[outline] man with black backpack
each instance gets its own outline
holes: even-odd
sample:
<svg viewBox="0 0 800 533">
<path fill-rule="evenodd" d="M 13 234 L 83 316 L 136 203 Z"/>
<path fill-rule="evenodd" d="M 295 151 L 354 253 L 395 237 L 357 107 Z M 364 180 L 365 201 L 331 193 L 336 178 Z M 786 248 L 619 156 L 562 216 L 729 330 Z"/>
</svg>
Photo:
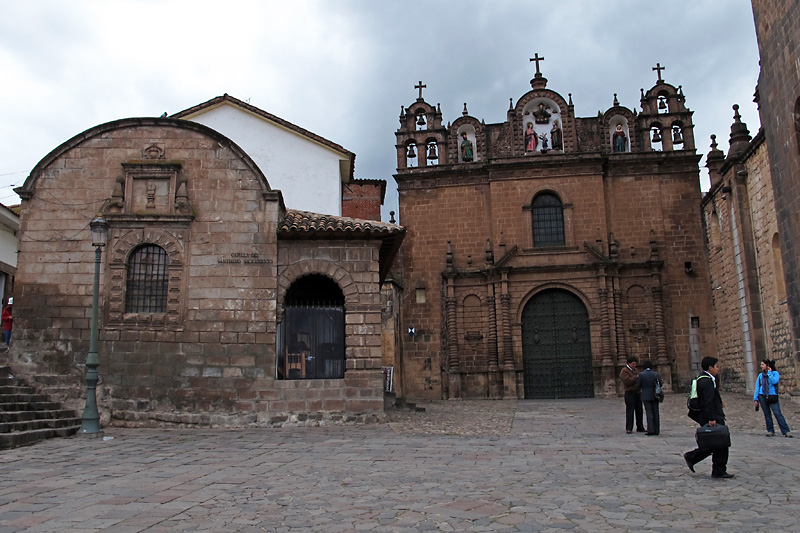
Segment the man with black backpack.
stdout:
<svg viewBox="0 0 800 533">
<path fill-rule="evenodd" d="M 690 410 L 688 415 L 702 426 L 715 427 L 719 425 L 725 425 L 724 405 L 721 399 L 717 378 L 719 370 L 717 357 L 704 357 L 701 362 L 701 367 L 704 372 L 695 381 L 699 411 Z M 719 448 L 695 449 L 684 454 L 684 458 L 689 469 L 694 472 L 694 465 L 712 455 L 712 478 L 726 479 L 733 478 L 733 474 L 727 473 L 727 464 L 729 453 L 729 447 L 721 447 Z"/>
</svg>

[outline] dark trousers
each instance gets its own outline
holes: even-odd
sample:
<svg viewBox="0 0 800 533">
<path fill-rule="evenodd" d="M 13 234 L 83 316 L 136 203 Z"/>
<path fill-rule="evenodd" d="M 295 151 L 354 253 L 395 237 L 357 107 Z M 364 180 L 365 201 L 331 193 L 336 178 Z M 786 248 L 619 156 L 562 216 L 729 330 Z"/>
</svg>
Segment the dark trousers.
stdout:
<svg viewBox="0 0 800 533">
<path fill-rule="evenodd" d="M 727 473 L 727 465 L 729 453 L 729 448 L 725 447 L 726 448 L 718 448 L 702 450 L 696 449 L 686 453 L 686 459 L 693 465 L 703 460 L 709 456 L 712 456 L 712 476 L 719 476 Z"/>
<path fill-rule="evenodd" d="M 653 401 L 643 401 L 643 403 L 646 415 L 646 425 L 648 433 L 658 435 L 660 430 L 659 402 L 655 400 Z"/>
<path fill-rule="evenodd" d="M 632 431 L 634 424 L 634 416 L 635 414 L 636 427 L 637 431 L 644 431 L 643 416 L 643 409 L 640 392 L 626 391 L 624 396 L 626 409 L 626 431 Z"/>
</svg>

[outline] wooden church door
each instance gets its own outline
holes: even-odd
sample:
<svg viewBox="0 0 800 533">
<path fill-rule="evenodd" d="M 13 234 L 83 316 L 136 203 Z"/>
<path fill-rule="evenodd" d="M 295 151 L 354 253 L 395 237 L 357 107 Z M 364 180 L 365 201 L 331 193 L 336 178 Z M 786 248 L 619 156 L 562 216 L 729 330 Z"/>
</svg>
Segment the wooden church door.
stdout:
<svg viewBox="0 0 800 533">
<path fill-rule="evenodd" d="M 588 313 L 582 301 L 570 292 L 558 289 L 549 289 L 535 295 L 525 306 L 522 317 L 522 332 L 524 387 L 526 399 L 581 398 L 594 397 L 590 335 Z"/>
</svg>

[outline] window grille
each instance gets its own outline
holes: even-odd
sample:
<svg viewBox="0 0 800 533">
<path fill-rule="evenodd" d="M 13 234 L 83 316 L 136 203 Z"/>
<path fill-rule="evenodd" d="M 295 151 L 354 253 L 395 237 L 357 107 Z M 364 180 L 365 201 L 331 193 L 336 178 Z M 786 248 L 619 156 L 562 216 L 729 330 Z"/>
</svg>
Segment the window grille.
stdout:
<svg viewBox="0 0 800 533">
<path fill-rule="evenodd" d="M 125 313 L 165 313 L 167 309 L 168 277 L 168 262 L 166 250 L 156 245 L 145 245 L 136 249 L 130 256 L 127 267 L 126 294 Z"/>
<path fill-rule="evenodd" d="M 537 196 L 534 200 L 532 207 L 533 242 L 535 247 L 558 246 L 562 246 L 566 245 L 565 238 L 563 208 L 561 201 L 556 195 L 549 193 L 544 193 Z"/>
<path fill-rule="evenodd" d="M 344 339 L 344 308 L 340 305 L 326 305 L 293 305 L 285 307 L 284 318 L 280 326 L 280 347 L 277 362 L 277 374 L 280 379 L 340 379 L 344 377 L 345 344 Z"/>
</svg>

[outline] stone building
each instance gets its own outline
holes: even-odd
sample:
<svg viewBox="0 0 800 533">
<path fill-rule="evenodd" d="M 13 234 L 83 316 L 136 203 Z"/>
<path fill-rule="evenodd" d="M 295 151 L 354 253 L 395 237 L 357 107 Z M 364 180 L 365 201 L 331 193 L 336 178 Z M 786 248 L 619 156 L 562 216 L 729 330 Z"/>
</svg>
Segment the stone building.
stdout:
<svg viewBox="0 0 800 533">
<path fill-rule="evenodd" d="M 89 223 L 99 215 L 107 224 L 99 277 L 99 403 L 103 422 L 129 425 L 176 424 L 228 425 L 306 423 L 378 417 L 383 408 L 381 360 L 381 286 L 404 235 L 404 229 L 393 224 L 287 209 L 280 191 L 271 188 L 268 176 L 238 144 L 208 126 L 187 120 L 168 118 L 131 118 L 99 125 L 71 138 L 45 157 L 16 192 L 22 197 L 18 269 L 15 290 L 15 340 L 10 353 L 12 367 L 46 385 L 49 393 L 77 408 L 84 388 L 84 363 L 89 343 L 94 257 Z M 309 151 L 319 148 L 319 139 L 308 139 Z"/>
<path fill-rule="evenodd" d="M 712 292 L 720 357 L 724 361 L 722 378 L 725 388 L 753 393 L 761 359 L 774 359 L 782 376 L 781 383 L 783 392 L 793 392 L 797 386 L 797 369 L 791 346 L 791 331 L 783 269 L 780 234 L 775 213 L 775 199 L 770 172 L 770 162 L 763 128 L 752 139 L 735 106 L 727 157 L 717 148 L 716 139 L 712 136 L 712 149 L 706 159 L 711 185 L 701 204 L 707 240 Z"/>
<path fill-rule="evenodd" d="M 402 344 L 397 360 L 403 379 L 399 393 L 410 398 L 560 398 L 618 394 L 618 372 L 629 355 L 652 359 L 669 388 L 682 386 L 697 369 L 703 355 L 717 352 L 700 209 L 699 157 L 695 150 L 691 116 L 681 88 L 663 81 L 659 64 L 657 84 L 641 94 L 639 113 L 619 104 L 615 95 L 612 107 L 593 117 L 577 117 L 572 99 L 550 89 L 538 67 L 529 91 L 510 103 L 505 122 L 489 124 L 469 114 L 466 103 L 461 117 L 445 125 L 440 109 L 424 100 L 420 81 L 418 99 L 402 109 L 396 139 L 400 220 L 408 231 L 401 252 L 403 296 L 399 302 Z"/>
<path fill-rule="evenodd" d="M 800 359 L 800 215 L 800 136 L 800 71 L 797 67 L 800 62 L 800 11 L 795 0 L 752 0 L 756 32 L 759 48 L 761 69 L 758 85 L 759 102 L 765 139 L 770 165 L 780 243 L 792 336 L 792 356 L 796 364 Z"/>
</svg>

